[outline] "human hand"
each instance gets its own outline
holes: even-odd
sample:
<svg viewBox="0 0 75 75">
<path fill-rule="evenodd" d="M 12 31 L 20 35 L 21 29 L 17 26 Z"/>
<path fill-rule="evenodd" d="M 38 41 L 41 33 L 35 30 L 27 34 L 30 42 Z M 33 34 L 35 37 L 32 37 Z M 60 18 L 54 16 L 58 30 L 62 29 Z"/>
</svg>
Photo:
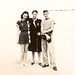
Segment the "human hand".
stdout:
<svg viewBox="0 0 75 75">
<path fill-rule="evenodd" d="M 45 31 L 40 32 L 43 34 L 41 35 L 45 35 Z"/>
<path fill-rule="evenodd" d="M 39 32 L 36 34 L 39 36 L 42 34 Z"/>
<path fill-rule="evenodd" d="M 47 34 L 45 34 L 47 40 L 49 40 L 51 37 Z"/>
</svg>

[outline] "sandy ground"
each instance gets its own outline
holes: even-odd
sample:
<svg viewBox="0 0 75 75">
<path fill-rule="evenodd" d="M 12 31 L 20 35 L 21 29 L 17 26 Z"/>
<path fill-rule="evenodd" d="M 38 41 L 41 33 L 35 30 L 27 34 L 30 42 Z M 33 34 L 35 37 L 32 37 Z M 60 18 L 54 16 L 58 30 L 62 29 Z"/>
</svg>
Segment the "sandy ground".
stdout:
<svg viewBox="0 0 75 75">
<path fill-rule="evenodd" d="M 20 48 L 18 44 L 16 42 L 16 32 L 17 32 L 15 24 L 14 26 L 12 25 L 6 25 L 8 26 L 2 25 L 4 26 L 0 25 L 1 30 L 0 28 L 0 75 L 75 75 L 75 31 L 74 27 L 75 29 L 75 24 L 71 25 L 66 25 L 66 26 L 64 25 L 62 29 L 61 26 L 63 25 L 59 26 L 61 27 L 59 28 L 55 26 L 54 34 L 55 48 L 56 61 L 58 69 L 58 71 L 57 72 L 53 71 L 54 70 L 50 67 L 46 68 L 43 68 L 37 64 L 37 61 L 36 64 L 33 66 L 30 65 L 31 59 L 31 52 L 28 52 L 27 63 L 28 66 L 26 67 L 21 67 L 19 59 L 20 55 Z M 36 62 L 37 60 L 37 53 L 36 55 Z M 66 27 L 68 26 L 68 28 Z M 67 31 L 66 29 L 67 28 Z"/>
</svg>

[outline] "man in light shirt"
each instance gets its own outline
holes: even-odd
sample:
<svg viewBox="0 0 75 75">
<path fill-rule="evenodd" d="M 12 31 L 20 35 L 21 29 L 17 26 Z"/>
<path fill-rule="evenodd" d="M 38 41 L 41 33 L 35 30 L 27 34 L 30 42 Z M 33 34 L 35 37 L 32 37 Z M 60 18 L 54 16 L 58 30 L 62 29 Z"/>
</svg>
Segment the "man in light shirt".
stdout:
<svg viewBox="0 0 75 75">
<path fill-rule="evenodd" d="M 57 69 L 55 59 L 54 46 L 53 33 L 54 26 L 55 22 L 54 20 L 49 18 L 49 14 L 48 10 L 45 10 L 44 9 L 43 14 L 45 18 L 46 19 L 42 21 L 41 26 L 42 42 L 42 49 L 43 59 L 43 63 L 42 68 L 50 66 L 49 65 L 48 60 L 48 56 L 47 49 L 49 49 L 50 61 L 50 62 L 52 66 L 53 70 L 57 71 Z"/>
</svg>

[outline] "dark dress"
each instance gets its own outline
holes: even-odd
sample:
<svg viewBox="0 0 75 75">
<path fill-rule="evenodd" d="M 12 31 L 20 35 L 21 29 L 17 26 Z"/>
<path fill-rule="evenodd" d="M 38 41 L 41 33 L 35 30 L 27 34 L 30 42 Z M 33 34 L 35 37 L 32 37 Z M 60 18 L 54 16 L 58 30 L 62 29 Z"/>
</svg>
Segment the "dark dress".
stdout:
<svg viewBox="0 0 75 75">
<path fill-rule="evenodd" d="M 28 26 L 30 24 L 26 23 L 30 21 L 17 21 L 17 25 L 19 25 L 19 28 L 21 32 L 19 36 L 19 44 L 28 44 L 29 42 L 29 34 L 28 33 L 30 30 Z"/>
<path fill-rule="evenodd" d="M 41 36 L 38 36 L 37 33 L 40 32 L 41 32 L 41 20 L 39 19 L 38 18 L 35 22 L 36 28 L 33 23 L 33 19 L 31 19 L 31 23 L 30 30 L 31 34 L 30 32 L 31 38 L 31 44 L 29 44 L 29 51 L 36 52 L 41 52 L 42 51 L 41 48 Z"/>
</svg>

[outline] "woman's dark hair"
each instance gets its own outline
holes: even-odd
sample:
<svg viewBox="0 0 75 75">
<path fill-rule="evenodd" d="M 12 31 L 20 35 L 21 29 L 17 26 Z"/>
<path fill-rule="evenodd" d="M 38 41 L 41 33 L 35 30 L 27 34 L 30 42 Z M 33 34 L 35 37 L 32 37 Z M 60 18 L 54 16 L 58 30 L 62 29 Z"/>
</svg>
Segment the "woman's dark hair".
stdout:
<svg viewBox="0 0 75 75">
<path fill-rule="evenodd" d="M 48 10 L 43 10 L 43 13 L 48 12 Z"/>
<path fill-rule="evenodd" d="M 22 20 L 23 19 L 23 15 L 26 14 L 28 15 L 27 20 L 29 17 L 29 13 L 26 11 L 24 11 L 21 16 Z"/>
<path fill-rule="evenodd" d="M 33 10 L 32 13 L 32 15 L 35 11 L 38 15 L 38 11 L 37 10 Z"/>
</svg>

